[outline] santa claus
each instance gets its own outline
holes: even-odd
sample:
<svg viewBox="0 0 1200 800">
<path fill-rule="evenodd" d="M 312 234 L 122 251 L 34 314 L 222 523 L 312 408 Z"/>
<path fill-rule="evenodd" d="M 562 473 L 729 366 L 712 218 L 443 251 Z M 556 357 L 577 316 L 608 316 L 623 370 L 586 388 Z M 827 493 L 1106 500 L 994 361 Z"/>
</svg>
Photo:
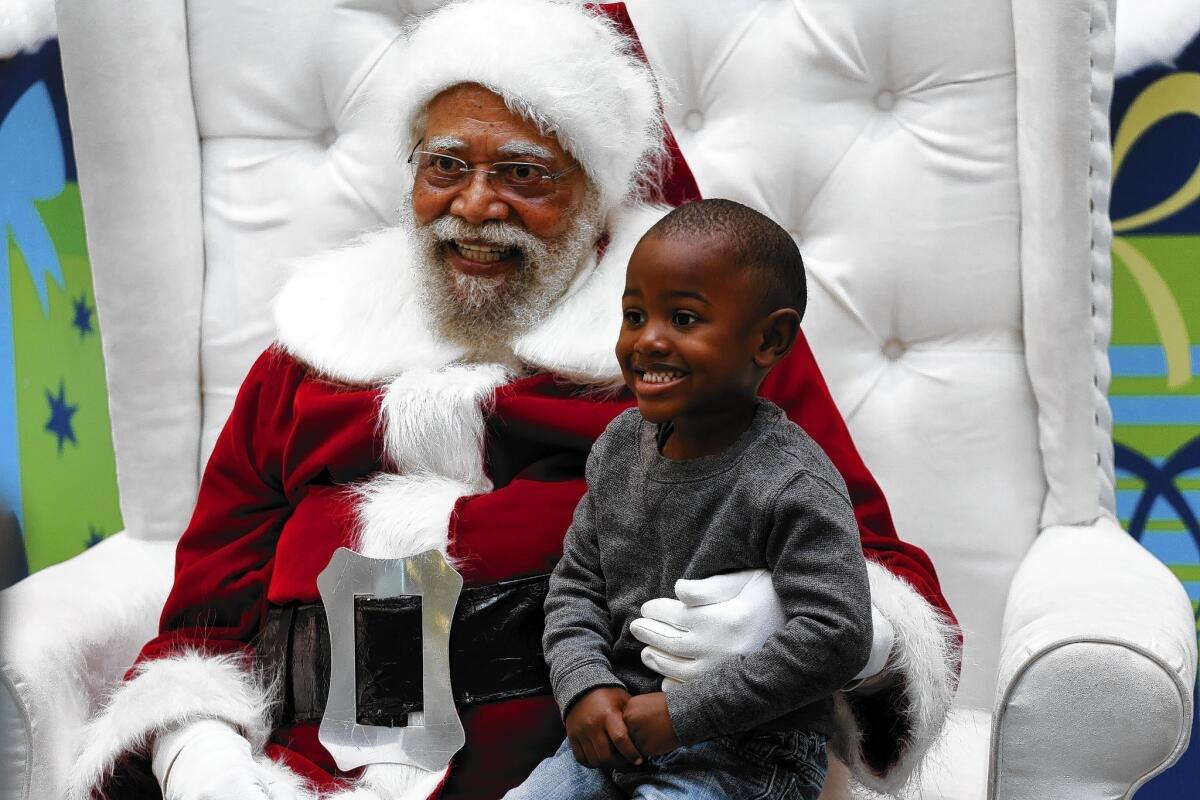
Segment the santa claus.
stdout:
<svg viewBox="0 0 1200 800">
<path fill-rule="evenodd" d="M 174 586 L 163 611 L 160 630 L 88 731 L 73 782 L 76 797 L 285 798 L 335 795 L 355 798 L 499 797 L 556 748 L 563 734 L 540 654 L 541 598 L 583 485 L 583 466 L 591 443 L 613 417 L 631 405 L 614 355 L 626 262 L 636 241 L 664 212 L 662 189 L 671 161 L 657 87 L 621 10 L 595 11 L 535 0 L 474 0 L 444 7 L 423 20 L 404 41 L 404 96 L 376 99 L 397 109 L 397 153 L 412 165 L 413 184 L 394 226 L 304 264 L 277 297 L 277 341 L 253 364 L 207 466 L 193 519 L 179 542 Z M 466 585 L 449 632 L 449 680 L 466 735 L 465 747 L 432 769 L 418 759 L 341 771 L 317 734 L 330 691 L 330 635 L 316 580 L 342 546 L 381 560 L 440 550 Z M 868 560 L 877 624 L 875 651 L 858 687 L 840 697 L 842 733 L 834 748 L 860 783 L 890 793 L 906 783 L 939 730 L 953 692 L 959 643 L 929 558 L 897 538 L 883 497 L 856 451 L 803 340 L 761 389 L 820 443 L 847 479 Z M 677 586 L 678 597 L 650 601 L 638 625 L 646 662 L 668 680 L 684 680 L 727 654 L 757 648 L 778 616 L 777 600 L 762 575 L 734 574 Z M 364 727 L 421 727 L 426 700 L 413 655 L 432 632 L 421 626 L 420 605 L 365 601 L 354 608 L 355 716 Z M 666 199 L 696 193 L 685 164 L 675 163 Z"/>
</svg>

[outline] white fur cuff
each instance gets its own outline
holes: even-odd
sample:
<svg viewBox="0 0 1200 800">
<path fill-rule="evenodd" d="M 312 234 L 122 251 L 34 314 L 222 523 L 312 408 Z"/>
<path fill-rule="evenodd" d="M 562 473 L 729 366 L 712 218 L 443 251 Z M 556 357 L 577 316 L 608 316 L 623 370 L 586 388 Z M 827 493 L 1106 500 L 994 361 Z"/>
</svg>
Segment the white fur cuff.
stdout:
<svg viewBox="0 0 1200 800">
<path fill-rule="evenodd" d="M 898 760 L 884 777 L 876 776 L 863 761 L 856 730 L 842 732 L 850 735 L 851 745 L 848 749 L 850 772 L 857 781 L 869 789 L 891 795 L 903 796 L 906 787 L 914 783 L 925 756 L 937 738 L 947 717 L 957 684 L 958 631 L 908 583 L 883 567 L 867 561 L 872 603 L 894 628 L 895 641 L 888 669 L 899 674 L 907 703 L 907 737 L 897 745 L 900 755 Z"/>
<path fill-rule="evenodd" d="M 261 751 L 270 732 L 267 712 L 270 702 L 268 689 L 241 667 L 236 656 L 210 656 L 192 652 L 147 662 L 140 666 L 135 677 L 125 683 L 115 692 L 101 712 L 82 731 L 82 748 L 69 780 L 68 800 L 87 800 L 93 787 L 100 785 L 110 777 L 121 755 L 129 752 L 146 754 L 156 735 L 195 720 L 218 719 L 229 723 L 248 739 L 254 751 Z"/>
</svg>

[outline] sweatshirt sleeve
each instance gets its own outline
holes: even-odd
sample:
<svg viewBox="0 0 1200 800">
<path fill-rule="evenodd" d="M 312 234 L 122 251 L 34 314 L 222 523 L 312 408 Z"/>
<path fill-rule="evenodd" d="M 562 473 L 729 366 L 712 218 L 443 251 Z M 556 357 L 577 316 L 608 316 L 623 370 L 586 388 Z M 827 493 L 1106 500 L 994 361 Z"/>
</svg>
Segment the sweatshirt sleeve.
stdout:
<svg viewBox="0 0 1200 800">
<path fill-rule="evenodd" d="M 564 716 L 574 701 L 588 691 L 603 686 L 624 686 L 611 669 L 611 655 L 614 638 L 608 609 L 604 575 L 601 569 L 597 531 L 596 500 L 602 453 L 611 429 L 598 439 L 589 455 L 585 472 L 588 488 L 575 510 L 572 522 L 565 535 L 562 557 L 551 575 L 545 605 L 544 653 L 550 669 L 551 682 L 555 698 Z"/>
<path fill-rule="evenodd" d="M 709 672 L 667 692 L 668 709 L 677 735 L 685 744 L 752 729 L 793 710 L 824 699 L 849 682 L 868 659 L 871 643 L 870 591 L 853 510 L 844 492 L 809 472 L 800 472 L 784 485 L 768 509 L 767 561 L 788 622 L 755 653 L 730 657 Z"/>
</svg>

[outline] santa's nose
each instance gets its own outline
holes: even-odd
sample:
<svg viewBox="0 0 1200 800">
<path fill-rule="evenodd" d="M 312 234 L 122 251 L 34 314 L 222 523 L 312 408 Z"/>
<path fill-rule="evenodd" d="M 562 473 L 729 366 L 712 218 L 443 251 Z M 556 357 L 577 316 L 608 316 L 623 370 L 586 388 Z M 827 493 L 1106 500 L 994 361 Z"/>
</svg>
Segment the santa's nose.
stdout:
<svg viewBox="0 0 1200 800">
<path fill-rule="evenodd" d="M 477 225 L 486 221 L 507 219 L 511 211 L 510 207 L 494 189 L 487 174 L 482 172 L 473 172 L 454 198 L 449 209 L 451 213 L 473 224 Z"/>
</svg>

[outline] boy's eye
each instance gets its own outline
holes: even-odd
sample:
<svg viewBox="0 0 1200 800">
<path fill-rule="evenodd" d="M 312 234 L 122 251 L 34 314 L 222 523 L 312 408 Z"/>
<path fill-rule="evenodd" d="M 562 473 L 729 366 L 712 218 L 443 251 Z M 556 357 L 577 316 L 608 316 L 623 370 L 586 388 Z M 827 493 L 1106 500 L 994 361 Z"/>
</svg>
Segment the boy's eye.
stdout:
<svg viewBox="0 0 1200 800">
<path fill-rule="evenodd" d="M 635 309 L 628 309 L 624 311 L 624 320 L 627 324 L 634 325 L 640 325 L 644 320 L 644 315 L 642 311 Z"/>
<path fill-rule="evenodd" d="M 672 317 L 672 323 L 677 326 L 682 327 L 686 327 L 695 323 L 699 318 L 693 313 L 685 311 L 676 311 Z"/>
</svg>

